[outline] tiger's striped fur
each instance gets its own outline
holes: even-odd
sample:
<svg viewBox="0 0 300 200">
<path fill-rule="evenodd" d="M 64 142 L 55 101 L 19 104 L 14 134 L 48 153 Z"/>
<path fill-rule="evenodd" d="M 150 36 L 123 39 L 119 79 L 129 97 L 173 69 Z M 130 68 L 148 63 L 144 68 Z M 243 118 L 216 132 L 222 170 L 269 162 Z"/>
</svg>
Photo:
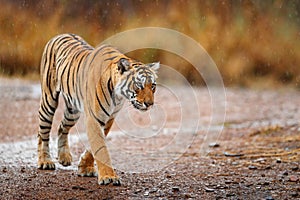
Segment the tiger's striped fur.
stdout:
<svg viewBox="0 0 300 200">
<path fill-rule="evenodd" d="M 159 67 L 159 63 L 144 64 L 136 61 L 124 55 L 114 48 L 106 45 L 94 48 L 87 43 L 79 36 L 72 34 L 63 34 L 55 37 L 48 42 L 43 52 L 40 69 L 42 95 L 39 109 L 38 156 L 38 168 L 43 169 L 55 169 L 55 165 L 50 156 L 49 141 L 49 136 L 55 111 L 58 105 L 59 95 L 61 92 L 65 102 L 64 117 L 60 124 L 58 131 L 58 160 L 60 164 L 67 166 L 71 164 L 72 160 L 68 142 L 68 136 L 69 130 L 73 127 L 80 117 L 80 113 L 84 112 L 86 117 L 85 121 L 87 129 L 87 133 L 91 149 L 85 151 L 81 158 L 78 168 L 78 174 L 82 176 L 93 176 L 97 173 L 94 167 L 94 159 L 98 168 L 98 180 L 99 184 L 107 184 L 112 183 L 119 186 L 120 182 L 113 169 L 107 148 L 105 144 L 105 137 L 108 133 L 113 123 L 115 117 L 126 99 L 132 102 L 133 106 L 140 110 L 147 110 L 153 105 L 156 82 L 156 72 Z"/>
</svg>

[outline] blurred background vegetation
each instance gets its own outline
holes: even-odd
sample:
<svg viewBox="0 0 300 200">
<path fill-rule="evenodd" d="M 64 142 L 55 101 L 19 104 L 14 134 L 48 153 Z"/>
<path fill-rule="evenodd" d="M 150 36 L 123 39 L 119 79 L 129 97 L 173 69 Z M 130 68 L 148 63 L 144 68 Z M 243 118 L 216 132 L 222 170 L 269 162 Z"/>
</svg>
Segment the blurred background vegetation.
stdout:
<svg viewBox="0 0 300 200">
<path fill-rule="evenodd" d="M 108 37 L 120 32 L 134 28 L 149 26 L 165 27 L 179 31 L 193 38 L 205 48 L 217 65 L 227 86 L 235 85 L 245 87 L 261 86 L 266 87 L 274 87 L 285 85 L 300 88 L 300 0 L 218 0 L 214 1 L 206 0 L 140 1 L 130 0 L 56 0 L 49 1 L 39 0 L 0 0 L 1 7 L 0 11 L 0 74 L 11 76 L 21 76 L 38 77 L 39 63 L 44 46 L 49 39 L 58 34 L 68 32 L 78 34 L 91 44 L 96 45 Z M 196 79 L 189 63 L 165 52 L 151 50 L 146 53 L 141 51 L 132 52 L 131 56 L 145 62 L 158 60 L 177 69 L 190 80 Z"/>
</svg>

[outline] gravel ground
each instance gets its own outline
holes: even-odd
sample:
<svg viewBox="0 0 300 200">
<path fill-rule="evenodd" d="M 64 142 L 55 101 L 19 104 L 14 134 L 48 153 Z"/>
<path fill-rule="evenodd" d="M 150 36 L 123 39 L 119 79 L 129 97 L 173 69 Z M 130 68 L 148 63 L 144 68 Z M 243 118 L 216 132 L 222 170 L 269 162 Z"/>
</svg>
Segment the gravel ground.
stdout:
<svg viewBox="0 0 300 200">
<path fill-rule="evenodd" d="M 0 199 L 267 199 L 300 199 L 300 171 L 299 167 L 300 155 L 300 112 L 299 108 L 300 96 L 299 91 L 290 89 L 266 90 L 252 90 L 233 88 L 226 88 L 226 116 L 223 129 L 221 132 L 223 113 L 219 113 L 219 118 L 214 121 L 211 117 L 213 113 L 213 107 L 210 95 L 206 88 L 198 88 L 195 97 L 191 97 L 190 88 L 181 87 L 173 88 L 159 87 L 156 96 L 156 105 L 151 112 L 141 113 L 136 111 L 126 104 L 119 116 L 107 140 L 114 166 L 122 182 L 121 186 L 99 186 L 95 177 L 90 178 L 78 177 L 76 172 L 79 156 L 87 145 L 84 126 L 81 121 L 71 132 L 70 137 L 71 148 L 74 160 L 72 166 L 63 167 L 56 163 L 57 169 L 53 171 L 43 171 L 36 168 L 36 155 L 39 97 L 40 99 L 39 84 L 28 81 L 0 78 Z M 53 133 L 57 132 L 57 127 L 63 112 L 63 108 L 60 104 L 54 122 Z M 51 139 L 52 156 L 56 159 L 56 134 L 52 134 Z"/>
</svg>

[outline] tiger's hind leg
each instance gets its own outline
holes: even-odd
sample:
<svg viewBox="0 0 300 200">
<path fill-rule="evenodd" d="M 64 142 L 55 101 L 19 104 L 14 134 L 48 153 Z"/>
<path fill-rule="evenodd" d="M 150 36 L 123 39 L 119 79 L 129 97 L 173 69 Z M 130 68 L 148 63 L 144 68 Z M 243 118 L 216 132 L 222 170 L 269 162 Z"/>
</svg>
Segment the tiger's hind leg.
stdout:
<svg viewBox="0 0 300 200">
<path fill-rule="evenodd" d="M 71 106 L 66 106 L 66 108 L 64 112 L 64 116 L 63 120 L 62 120 L 58 130 L 58 159 L 59 163 L 63 165 L 63 166 L 67 166 L 71 165 L 72 159 L 72 155 L 71 155 L 69 146 L 68 137 L 69 130 L 74 126 L 80 117 L 80 113 L 77 109 L 73 109 L 69 107 Z"/>
<path fill-rule="evenodd" d="M 50 154 L 49 143 L 49 137 L 53 119 L 54 114 L 56 110 L 58 104 L 58 100 L 59 92 L 55 93 L 52 97 L 51 93 L 49 96 L 45 91 L 43 91 L 39 111 L 39 122 L 38 143 L 38 168 L 48 170 L 48 169 L 53 170 L 55 169 L 55 165 L 51 158 Z"/>
</svg>

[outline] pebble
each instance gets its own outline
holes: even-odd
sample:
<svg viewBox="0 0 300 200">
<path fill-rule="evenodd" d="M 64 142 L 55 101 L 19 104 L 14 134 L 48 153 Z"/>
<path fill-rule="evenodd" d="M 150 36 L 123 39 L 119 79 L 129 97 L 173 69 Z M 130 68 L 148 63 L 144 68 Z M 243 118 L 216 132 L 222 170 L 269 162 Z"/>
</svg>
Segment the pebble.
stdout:
<svg viewBox="0 0 300 200">
<path fill-rule="evenodd" d="M 275 199 L 271 196 L 268 196 L 268 198 L 267 196 L 265 200 L 273 200 Z"/>
<path fill-rule="evenodd" d="M 214 189 L 206 187 L 205 186 L 205 191 L 208 192 L 214 192 Z"/>
<path fill-rule="evenodd" d="M 297 197 L 298 195 L 298 193 L 296 192 L 292 192 L 290 195 L 293 197 Z"/>
<path fill-rule="evenodd" d="M 245 154 L 239 153 L 234 153 L 224 152 L 223 154 L 227 157 L 240 157 L 244 155 Z"/>
<path fill-rule="evenodd" d="M 226 197 L 231 197 L 236 195 L 233 193 L 228 193 L 227 192 Z"/>
<path fill-rule="evenodd" d="M 289 178 L 289 181 L 292 182 L 297 182 L 299 179 L 297 176 L 293 175 L 292 174 Z"/>
<path fill-rule="evenodd" d="M 273 168 L 269 165 L 265 167 L 265 170 L 268 170 Z"/>
<path fill-rule="evenodd" d="M 288 171 L 284 171 L 283 174 L 285 176 L 289 175 L 288 174 Z"/>
<path fill-rule="evenodd" d="M 265 158 L 259 158 L 254 161 L 258 162 L 263 163 L 266 161 Z"/>
<path fill-rule="evenodd" d="M 234 165 L 238 165 L 239 163 L 235 161 L 230 164 Z"/>
<path fill-rule="evenodd" d="M 21 167 L 21 172 L 24 173 L 25 171 L 25 167 Z"/>
<path fill-rule="evenodd" d="M 173 193 L 174 192 L 177 192 L 181 189 L 179 187 L 175 186 L 173 187 L 172 188 Z"/>
<path fill-rule="evenodd" d="M 253 170 L 257 169 L 257 167 L 255 166 L 250 165 L 249 167 L 248 165 L 248 169 Z"/>
<path fill-rule="evenodd" d="M 140 189 L 138 189 L 133 192 L 136 194 L 137 194 L 141 192 L 143 190 Z"/>
<path fill-rule="evenodd" d="M 184 193 L 184 198 L 187 199 L 192 198 L 192 195 L 189 193 Z"/>
<path fill-rule="evenodd" d="M 281 159 L 276 159 L 276 163 L 281 163 L 282 162 Z"/>
<path fill-rule="evenodd" d="M 7 172 L 7 168 L 5 167 L 3 167 L 2 172 L 5 172 L 3 173 Z"/>
<path fill-rule="evenodd" d="M 210 142 L 209 147 L 215 148 L 216 147 L 220 147 L 220 144 L 215 142 L 212 143 L 211 144 Z"/>
<path fill-rule="evenodd" d="M 295 166 L 291 168 L 293 171 L 296 171 L 300 168 L 297 166 Z"/>
<path fill-rule="evenodd" d="M 158 189 L 156 188 L 151 188 L 149 191 L 149 193 L 154 193 L 158 191 Z"/>
<path fill-rule="evenodd" d="M 72 186 L 72 189 L 75 190 L 85 190 L 87 189 L 80 186 Z"/>
<path fill-rule="evenodd" d="M 167 176 L 166 174 L 166 178 L 172 178 L 172 175 L 168 174 Z"/>
</svg>

